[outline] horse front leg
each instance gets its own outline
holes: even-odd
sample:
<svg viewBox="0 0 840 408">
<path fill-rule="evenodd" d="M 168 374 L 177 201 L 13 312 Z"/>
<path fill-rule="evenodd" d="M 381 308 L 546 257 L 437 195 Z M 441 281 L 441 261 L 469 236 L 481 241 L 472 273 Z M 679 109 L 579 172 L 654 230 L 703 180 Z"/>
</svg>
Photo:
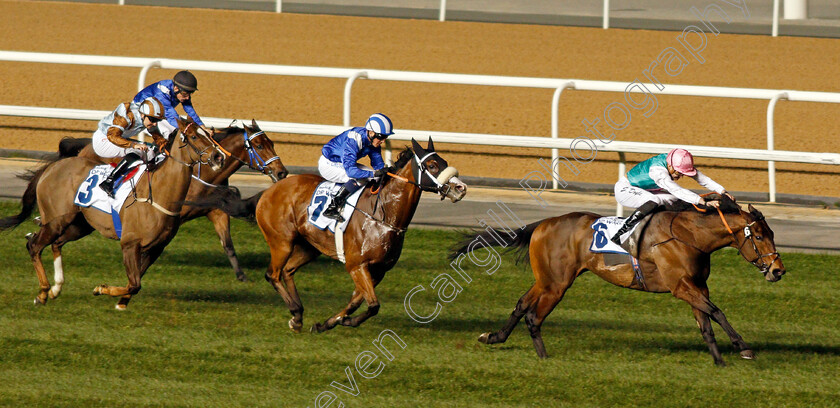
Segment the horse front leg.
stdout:
<svg viewBox="0 0 840 408">
<path fill-rule="evenodd" d="M 685 301 L 692 306 L 702 336 L 707 345 L 716 365 L 721 366 L 725 365 L 718 347 L 716 341 L 709 319 L 712 314 L 716 312 L 720 313 L 719 309 L 708 299 L 708 297 L 701 288 L 697 287 L 690 279 L 683 277 L 672 291 L 672 294 L 677 298 Z"/>
<path fill-rule="evenodd" d="M 331 329 L 340 323 L 344 326 L 357 327 L 366 320 L 378 314 L 380 305 L 374 290 L 376 283 L 371 276 L 368 265 L 362 264 L 350 270 L 350 274 L 355 284 L 355 290 L 350 302 L 346 308 L 337 314 L 329 318 L 323 323 L 317 323 L 313 325 L 310 331 L 314 333 L 320 333 Z M 366 301 L 368 307 L 360 316 L 349 317 L 349 313 L 353 313 L 360 305 L 362 299 Z"/>
<path fill-rule="evenodd" d="M 213 223 L 216 232 L 219 237 L 222 246 L 236 275 L 237 280 L 244 282 L 249 280 L 242 270 L 239 264 L 238 258 L 235 251 L 230 232 L 230 218 L 227 214 L 220 210 L 214 209 L 205 216 Z"/>
<path fill-rule="evenodd" d="M 96 296 L 101 295 L 109 295 L 113 297 L 122 297 L 114 307 L 118 310 L 125 310 L 130 300 L 132 295 L 138 293 L 141 288 L 141 278 L 144 271 L 141 264 L 141 248 L 139 243 L 123 244 L 123 260 L 128 280 L 128 285 L 123 287 L 110 286 L 106 284 L 102 284 L 94 288 L 93 294 Z"/>
</svg>

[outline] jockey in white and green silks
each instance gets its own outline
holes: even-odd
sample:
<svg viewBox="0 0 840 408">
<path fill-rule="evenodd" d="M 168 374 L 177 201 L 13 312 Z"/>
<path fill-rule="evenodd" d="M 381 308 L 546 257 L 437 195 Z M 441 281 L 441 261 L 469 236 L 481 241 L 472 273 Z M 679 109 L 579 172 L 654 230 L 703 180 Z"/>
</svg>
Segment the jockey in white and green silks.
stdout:
<svg viewBox="0 0 840 408">
<path fill-rule="evenodd" d="M 684 175 L 691 177 L 702 186 L 721 195 L 726 195 L 735 200 L 722 186 L 707 176 L 698 171 L 694 166 L 692 156 L 687 150 L 678 148 L 643 161 L 635 166 L 615 184 L 615 197 L 619 204 L 627 207 L 636 208 L 635 212 L 628 217 L 622 227 L 612 238 L 613 242 L 619 243 L 620 236 L 630 230 L 645 216 L 651 213 L 657 206 L 671 203 L 681 200 L 692 204 L 718 206 L 718 201 L 706 202 L 701 196 L 681 186 L 675 182 Z"/>
</svg>

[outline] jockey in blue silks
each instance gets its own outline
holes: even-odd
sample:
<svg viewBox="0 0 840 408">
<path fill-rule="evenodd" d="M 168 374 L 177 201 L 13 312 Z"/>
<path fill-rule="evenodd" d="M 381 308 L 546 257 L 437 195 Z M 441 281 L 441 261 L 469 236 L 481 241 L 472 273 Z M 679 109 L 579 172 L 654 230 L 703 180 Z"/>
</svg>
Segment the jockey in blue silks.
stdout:
<svg viewBox="0 0 840 408">
<path fill-rule="evenodd" d="M 347 198 L 365 184 L 366 179 L 382 177 L 387 171 L 381 155 L 381 145 L 387 137 L 393 133 L 393 126 L 391 120 L 383 114 L 377 113 L 370 116 L 364 127 L 357 127 L 351 128 L 330 140 L 322 149 L 322 155 L 319 160 L 319 172 L 325 179 L 339 184 L 343 184 L 331 203 L 322 214 L 327 217 L 344 223 L 341 211 Z M 357 161 L 364 156 L 369 156 L 372 168 L 358 164 Z"/>
<path fill-rule="evenodd" d="M 149 97 L 155 97 L 161 102 L 165 110 L 166 122 L 173 127 L 170 129 L 163 129 L 169 132 L 179 129 L 177 119 L 179 115 L 175 109 L 178 104 L 182 105 L 184 110 L 194 122 L 209 134 L 214 134 L 206 129 L 202 121 L 196 112 L 191 102 L 191 96 L 197 89 L 197 81 L 194 75 L 188 71 L 181 71 L 176 74 L 172 80 L 164 80 L 151 84 L 139 92 L 133 99 L 133 104 L 138 105 L 144 100 Z"/>
</svg>

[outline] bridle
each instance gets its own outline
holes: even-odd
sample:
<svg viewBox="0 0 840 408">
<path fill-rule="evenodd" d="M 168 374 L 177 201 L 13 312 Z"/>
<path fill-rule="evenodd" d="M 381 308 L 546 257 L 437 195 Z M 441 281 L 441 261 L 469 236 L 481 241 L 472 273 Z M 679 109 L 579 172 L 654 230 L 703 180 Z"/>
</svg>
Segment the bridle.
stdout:
<svg viewBox="0 0 840 408">
<path fill-rule="evenodd" d="M 266 160 L 265 160 L 258 154 L 256 152 L 251 142 L 253 139 L 266 134 L 261 130 L 254 133 L 249 136 L 246 128 L 243 128 L 243 135 L 245 148 L 248 154 L 248 158 L 249 162 L 247 164 L 249 168 L 265 173 L 265 170 L 269 164 L 277 160 L 281 159 L 276 155 Z"/>
<path fill-rule="evenodd" d="M 178 147 L 182 148 L 186 146 L 190 147 L 194 153 L 198 155 L 198 159 L 191 164 L 185 163 L 171 156 L 169 158 L 174 160 L 188 167 L 194 164 L 205 164 L 210 165 L 211 155 L 208 150 L 218 151 L 217 145 L 214 140 L 207 135 L 198 133 L 196 129 L 196 134 L 207 139 L 210 143 L 206 148 L 200 149 L 191 142 L 189 136 L 185 133 L 195 124 L 191 122 L 185 127 L 183 131 L 177 131 L 181 136 L 181 140 L 184 144 Z M 206 154 L 206 159 L 204 159 Z"/>
<path fill-rule="evenodd" d="M 744 236 L 744 240 L 736 247 L 742 257 L 759 269 L 765 274 L 769 272 L 771 266 L 781 255 L 777 252 L 761 254 L 755 241 L 755 234 L 753 234 L 751 227 L 764 219 L 763 215 L 755 218 L 752 222 L 747 223 L 743 230 Z M 726 220 L 721 210 L 717 208 L 718 213 L 725 227 L 732 237 L 734 242 L 738 243 L 738 238 Z M 751 261 L 743 252 L 743 247 L 748 241 L 752 246 L 755 256 Z M 763 260 L 768 257 L 771 257 L 769 264 Z"/>
<path fill-rule="evenodd" d="M 416 170 L 415 174 L 415 178 L 419 182 L 412 182 L 404 178 L 389 173 L 389 175 L 407 183 L 412 184 L 424 191 L 437 193 L 441 196 L 441 200 L 445 199 L 451 188 L 447 183 L 452 177 L 458 176 L 458 171 L 454 167 L 448 166 L 438 173 L 437 177 L 431 174 L 424 162 L 433 155 L 436 155 L 436 152 L 428 152 L 423 158 L 419 158 L 416 153 L 412 151 Z M 430 180 L 432 182 L 427 184 L 426 180 Z"/>
</svg>

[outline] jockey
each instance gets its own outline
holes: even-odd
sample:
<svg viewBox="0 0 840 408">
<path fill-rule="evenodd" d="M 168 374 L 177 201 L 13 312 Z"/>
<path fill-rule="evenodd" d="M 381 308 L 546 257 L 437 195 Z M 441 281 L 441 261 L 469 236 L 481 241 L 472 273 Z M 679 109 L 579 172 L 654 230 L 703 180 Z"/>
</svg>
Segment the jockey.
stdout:
<svg viewBox="0 0 840 408">
<path fill-rule="evenodd" d="M 181 71 L 176 74 L 172 80 L 164 80 L 151 84 L 136 94 L 132 103 L 138 105 L 149 97 L 155 97 L 162 103 L 165 110 L 166 122 L 173 127 L 170 128 L 164 124 L 161 130 L 167 134 L 178 128 L 177 119 L 179 115 L 174 108 L 180 103 L 185 111 L 193 121 L 209 134 L 213 135 L 204 125 L 191 103 L 191 96 L 197 89 L 197 81 L 194 75 L 188 71 Z"/>
<path fill-rule="evenodd" d="M 331 139 L 322 149 L 322 155 L 319 160 L 319 173 L 327 180 L 343 184 L 331 203 L 322 214 L 327 217 L 344 223 L 341 211 L 347 197 L 364 185 L 363 179 L 379 178 L 387 172 L 381 154 L 381 145 L 386 138 L 393 133 L 393 126 L 391 120 L 383 114 L 377 113 L 370 116 L 364 127 L 354 127 Z M 358 164 L 357 161 L 363 156 L 369 156 L 372 168 Z"/>
<path fill-rule="evenodd" d="M 653 157 L 635 165 L 632 169 L 615 184 L 615 197 L 619 204 L 636 209 L 625 221 L 621 228 L 611 239 L 615 244 L 620 244 L 620 237 L 635 226 L 642 219 L 649 214 L 659 205 L 668 204 L 681 200 L 692 204 L 705 205 L 716 207 L 720 204 L 716 201 L 706 202 L 704 198 L 693 192 L 678 185 L 675 181 L 679 179 L 684 175 L 692 178 L 702 186 L 721 195 L 726 195 L 734 201 L 734 197 L 727 192 L 722 186 L 696 169 L 693 163 L 693 156 L 685 149 L 678 148 Z"/>
<path fill-rule="evenodd" d="M 120 177 L 126 173 L 131 164 L 145 157 L 148 160 L 154 157 L 154 152 L 150 150 L 148 145 L 128 139 L 146 130 L 153 136 L 155 144 L 160 148 L 165 145 L 167 141 L 158 127 L 160 122 L 165 118 L 164 107 L 157 98 L 149 97 L 140 104 L 126 103 L 121 104 L 110 114 L 99 122 L 97 130 L 94 132 L 92 144 L 95 153 L 102 158 L 122 157 L 123 158 L 112 172 L 99 186 L 112 198 L 114 197 L 113 184 Z"/>
</svg>

